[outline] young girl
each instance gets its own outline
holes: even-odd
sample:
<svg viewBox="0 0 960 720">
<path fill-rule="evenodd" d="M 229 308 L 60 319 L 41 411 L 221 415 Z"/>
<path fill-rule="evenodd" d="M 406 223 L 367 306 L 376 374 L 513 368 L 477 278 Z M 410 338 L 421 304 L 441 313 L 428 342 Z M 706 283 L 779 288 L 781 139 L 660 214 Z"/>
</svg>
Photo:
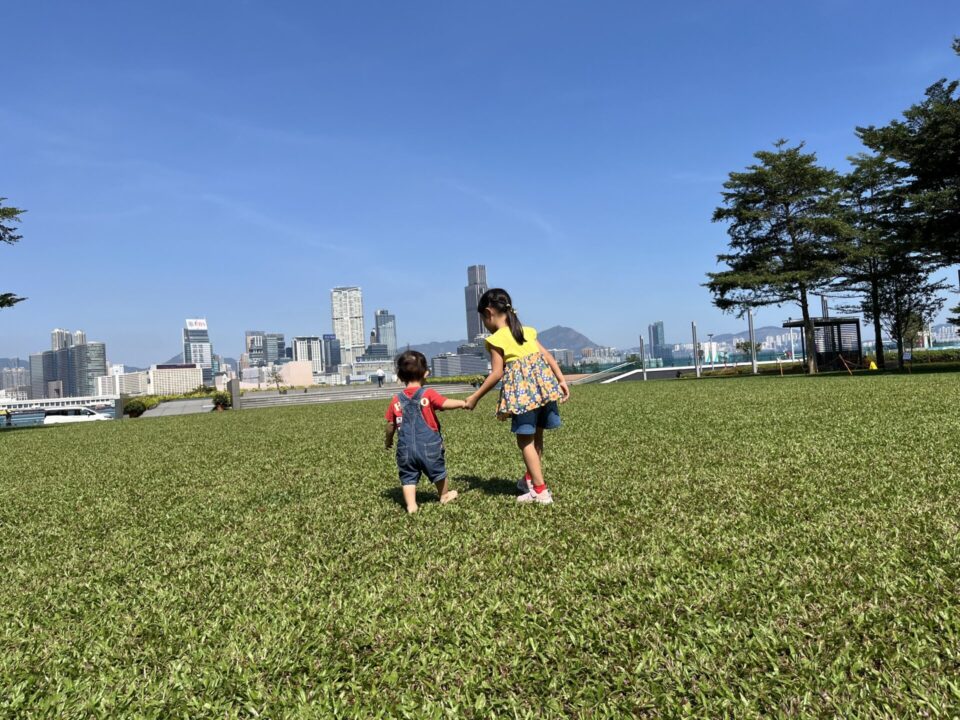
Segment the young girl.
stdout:
<svg viewBox="0 0 960 720">
<path fill-rule="evenodd" d="M 491 355 L 491 372 L 479 389 L 466 400 L 466 408 L 472 410 L 480 399 L 503 380 L 497 415 L 501 419 L 512 418 L 511 430 L 516 436 L 527 470 L 526 477 L 517 485 L 524 493 L 516 500 L 522 503 L 537 502 L 543 504 L 552 504 L 552 496 L 544 481 L 541 466 L 544 430 L 557 429 L 561 423 L 558 405 L 569 398 L 570 391 L 556 360 L 537 340 L 537 330 L 522 326 L 508 293 L 502 289 L 490 289 L 479 299 L 478 310 L 485 326 L 492 335 L 486 339 L 486 346 Z"/>
</svg>

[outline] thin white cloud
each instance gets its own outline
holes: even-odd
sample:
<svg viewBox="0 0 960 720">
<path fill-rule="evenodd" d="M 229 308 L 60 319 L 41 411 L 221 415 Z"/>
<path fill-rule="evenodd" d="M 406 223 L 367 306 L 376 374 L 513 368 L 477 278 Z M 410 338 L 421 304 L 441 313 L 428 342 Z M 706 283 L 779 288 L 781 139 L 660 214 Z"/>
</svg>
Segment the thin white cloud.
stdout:
<svg viewBox="0 0 960 720">
<path fill-rule="evenodd" d="M 458 191 L 466 196 L 479 201 L 497 212 L 512 217 L 538 229 L 547 237 L 551 239 L 557 239 L 563 236 L 554 225 L 538 211 L 517 207 L 495 196 L 468 186 L 456 180 L 450 179 L 443 179 L 444 184 Z"/>
</svg>

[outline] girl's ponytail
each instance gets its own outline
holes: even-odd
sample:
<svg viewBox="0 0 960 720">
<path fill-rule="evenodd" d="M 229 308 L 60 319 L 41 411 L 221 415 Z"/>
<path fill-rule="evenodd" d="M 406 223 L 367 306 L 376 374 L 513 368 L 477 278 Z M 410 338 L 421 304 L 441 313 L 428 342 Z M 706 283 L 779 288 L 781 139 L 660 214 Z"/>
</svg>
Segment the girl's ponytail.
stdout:
<svg viewBox="0 0 960 720">
<path fill-rule="evenodd" d="M 513 337 L 517 343 L 522 345 L 525 341 L 525 337 L 522 325 L 515 310 L 512 305 L 512 301 L 509 295 L 504 289 L 494 288 L 486 291 L 478 301 L 478 312 L 482 314 L 487 308 L 491 308 L 506 315 L 509 328 Z"/>
</svg>

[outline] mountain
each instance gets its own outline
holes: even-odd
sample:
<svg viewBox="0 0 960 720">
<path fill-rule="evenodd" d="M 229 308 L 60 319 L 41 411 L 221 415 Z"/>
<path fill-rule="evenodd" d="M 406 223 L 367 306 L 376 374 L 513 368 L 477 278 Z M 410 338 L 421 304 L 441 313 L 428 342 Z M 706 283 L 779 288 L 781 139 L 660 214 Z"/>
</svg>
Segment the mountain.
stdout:
<svg viewBox="0 0 960 720">
<path fill-rule="evenodd" d="M 409 349 L 421 352 L 426 356 L 428 360 L 438 355 L 446 353 L 455 353 L 459 346 L 466 344 L 467 340 L 452 340 L 448 341 L 442 341 L 419 344 L 409 346 Z M 401 348 L 406 350 L 406 347 Z"/>
<path fill-rule="evenodd" d="M 0 369 L 18 367 L 17 363 L 19 360 L 19 367 L 29 367 L 29 358 L 0 358 Z"/>
<path fill-rule="evenodd" d="M 538 333 L 538 339 L 545 348 L 566 349 L 570 350 L 576 353 L 585 348 L 595 348 L 600 346 L 587 337 L 575 330 L 571 328 L 563 326 L 554 326 Z"/>
<path fill-rule="evenodd" d="M 177 364 L 183 364 L 183 354 L 181 353 L 174 356 L 165 362 L 160 364 L 172 365 Z"/>
</svg>

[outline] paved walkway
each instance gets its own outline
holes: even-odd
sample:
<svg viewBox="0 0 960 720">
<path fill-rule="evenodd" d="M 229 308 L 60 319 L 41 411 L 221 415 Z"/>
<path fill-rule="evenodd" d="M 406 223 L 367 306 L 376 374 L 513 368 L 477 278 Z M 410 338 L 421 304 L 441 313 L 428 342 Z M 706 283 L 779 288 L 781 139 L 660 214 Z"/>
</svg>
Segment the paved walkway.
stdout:
<svg viewBox="0 0 960 720">
<path fill-rule="evenodd" d="M 155 408 L 148 410 L 144 413 L 143 417 L 154 417 L 193 414 L 206 412 L 210 412 L 213 408 L 213 404 L 211 400 L 207 398 L 201 399 L 177 400 L 162 403 Z"/>
</svg>

